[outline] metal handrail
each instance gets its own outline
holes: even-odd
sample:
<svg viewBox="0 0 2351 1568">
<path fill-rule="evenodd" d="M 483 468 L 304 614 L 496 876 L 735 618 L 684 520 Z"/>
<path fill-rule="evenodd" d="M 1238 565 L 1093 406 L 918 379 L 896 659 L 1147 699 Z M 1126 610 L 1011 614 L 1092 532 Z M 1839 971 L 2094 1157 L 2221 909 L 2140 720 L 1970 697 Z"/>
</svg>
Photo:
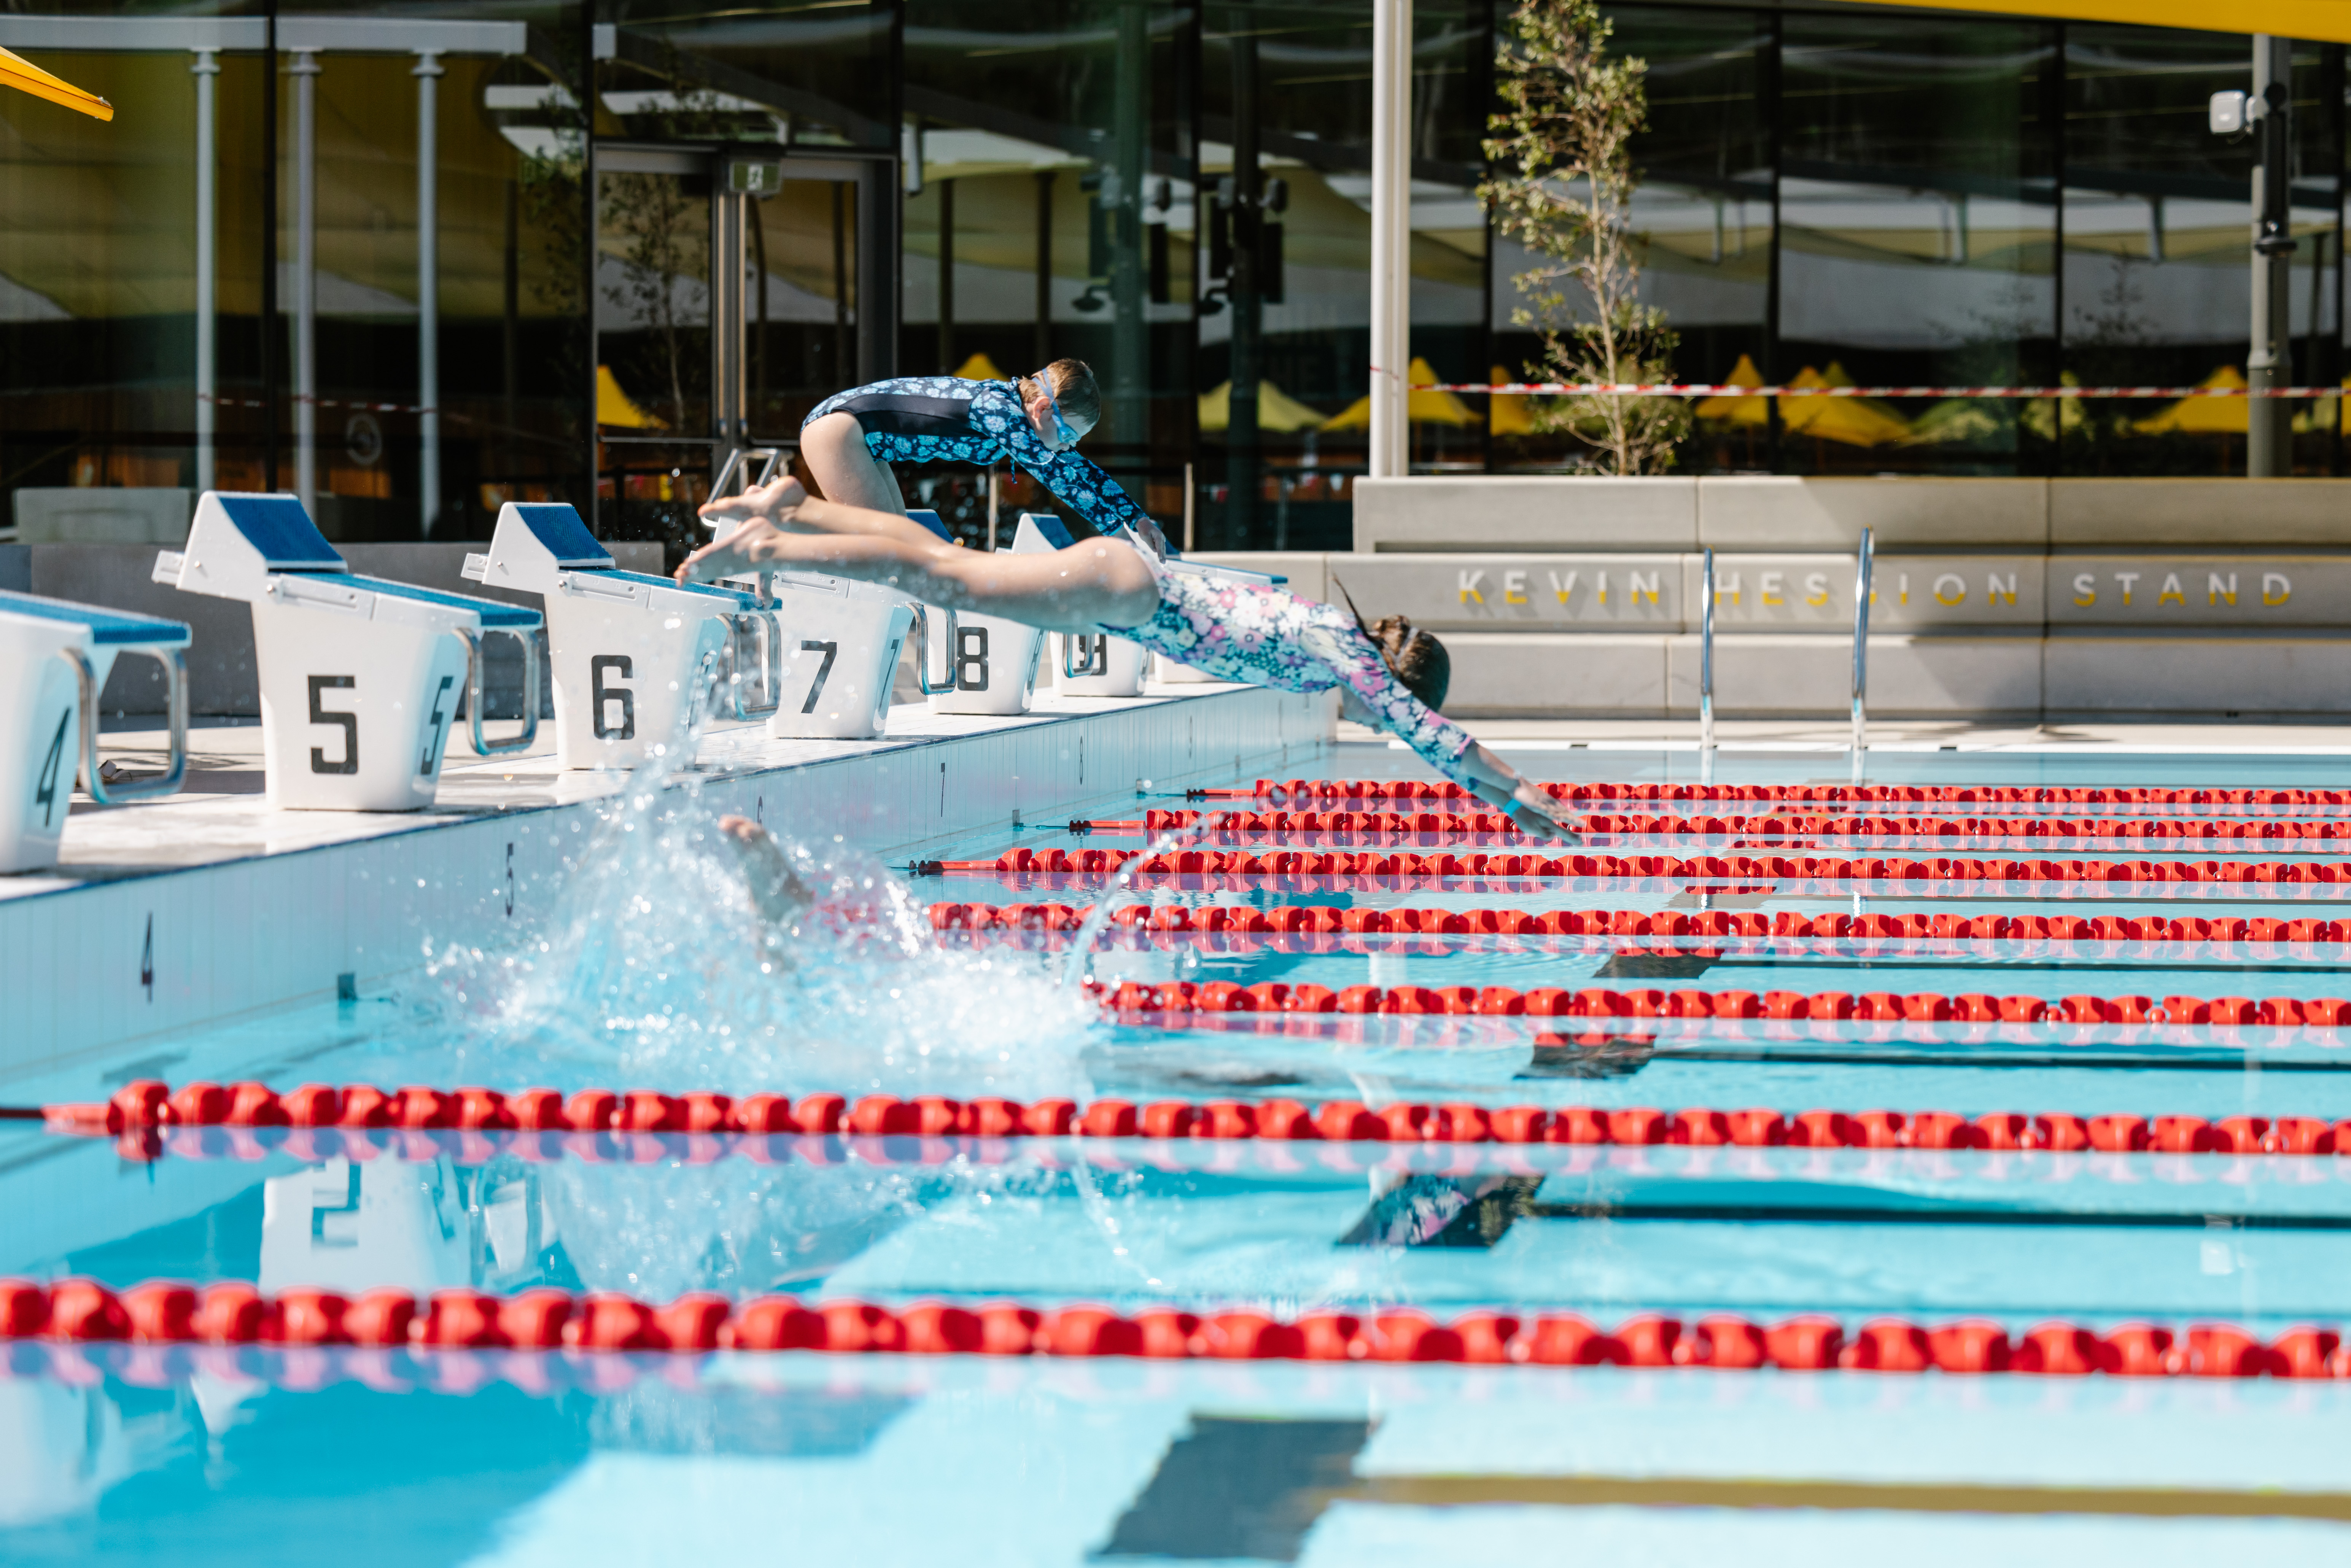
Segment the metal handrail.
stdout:
<svg viewBox="0 0 2351 1568">
<path fill-rule="evenodd" d="M 515 754 L 527 750 L 535 743 L 539 719 L 541 674 L 536 640 L 527 632 L 510 628 L 456 628 L 450 630 L 466 644 L 470 742 L 476 755 L 486 757 Z M 522 648 L 525 668 L 524 728 L 517 737 L 500 742 L 490 742 L 484 734 L 485 674 L 483 638 L 490 634 L 512 635 Z"/>
<path fill-rule="evenodd" d="M 781 632 L 775 614 L 764 610 L 729 612 L 721 618 L 728 624 L 727 665 L 731 716 L 737 720 L 752 720 L 776 713 L 782 700 Z M 757 706 L 745 700 L 743 674 L 745 643 L 755 634 L 759 644 L 760 690 L 766 701 Z"/>
<path fill-rule="evenodd" d="M 1077 679 L 1108 675 L 1108 633 L 1075 634 L 1064 633 L 1061 638 L 1061 673 L 1065 678 Z M 1083 665 L 1072 666 L 1070 653 L 1081 645 L 1088 651 Z"/>
<path fill-rule="evenodd" d="M 956 688 L 954 652 L 958 630 L 956 612 L 950 609 L 941 610 L 946 621 L 946 678 L 940 685 L 933 686 L 928 678 L 929 640 L 929 621 L 926 605 L 909 601 L 914 618 L 918 690 L 925 697 L 954 692 Z"/>
<path fill-rule="evenodd" d="M 1700 746 L 1703 752 L 1711 753 L 1716 747 L 1713 669 L 1716 577 L 1714 550 L 1710 548 L 1704 550 L 1702 563 L 1699 692 Z"/>
<path fill-rule="evenodd" d="M 82 739 L 82 767 L 86 790 L 94 803 L 103 808 L 174 793 L 183 786 L 188 766 L 188 678 L 185 649 L 126 648 L 121 652 L 152 657 L 164 668 L 169 730 L 169 758 L 165 772 L 152 779 L 123 782 L 110 788 L 102 777 L 98 751 L 99 684 L 91 660 L 80 648 L 69 647 L 57 651 L 75 672 L 78 688 L 78 710 Z"/>
<path fill-rule="evenodd" d="M 1860 756 L 1865 747 L 1866 653 L 1874 564 L 1873 528 L 1862 529 L 1856 576 L 1856 600 L 1853 653 L 1852 699 L 1852 749 L 1858 768 Z"/>
</svg>

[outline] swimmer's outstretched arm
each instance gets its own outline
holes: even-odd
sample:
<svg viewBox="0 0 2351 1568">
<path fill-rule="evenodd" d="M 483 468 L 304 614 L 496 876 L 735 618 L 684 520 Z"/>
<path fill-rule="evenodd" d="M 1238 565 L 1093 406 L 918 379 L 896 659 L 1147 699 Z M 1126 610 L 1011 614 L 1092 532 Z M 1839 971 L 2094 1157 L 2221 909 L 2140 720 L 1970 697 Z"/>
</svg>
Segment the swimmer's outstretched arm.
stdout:
<svg viewBox="0 0 2351 1568">
<path fill-rule="evenodd" d="M 925 548 L 941 545 L 938 536 L 903 515 L 813 499 L 797 479 L 789 474 L 765 486 L 753 487 L 739 495 L 716 498 L 698 508 L 701 517 L 717 525 L 717 539 L 723 539 L 744 523 L 761 523 L 790 532 L 868 534 Z"/>
<path fill-rule="evenodd" d="M 772 519 L 758 518 L 690 556 L 675 574 L 681 582 L 704 581 L 764 570 L 797 568 L 892 587 L 928 604 L 998 616 L 1057 632 L 1091 632 L 1102 626 L 1128 627 L 1148 621 L 1159 607 L 1158 587 L 1135 549 L 1112 540 L 1090 539 L 1046 555 L 964 550 L 925 535 L 925 543 L 906 542 L 883 524 L 914 527 L 906 519 L 809 497 L 796 481 L 788 481 Z"/>
</svg>

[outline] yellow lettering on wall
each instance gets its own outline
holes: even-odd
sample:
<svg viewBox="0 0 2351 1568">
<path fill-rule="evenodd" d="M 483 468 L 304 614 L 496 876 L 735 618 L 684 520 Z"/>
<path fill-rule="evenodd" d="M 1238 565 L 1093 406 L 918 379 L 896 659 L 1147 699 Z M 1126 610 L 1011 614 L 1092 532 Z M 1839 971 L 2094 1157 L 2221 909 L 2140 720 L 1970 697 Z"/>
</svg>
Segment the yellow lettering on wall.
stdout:
<svg viewBox="0 0 2351 1568">
<path fill-rule="evenodd" d="M 2176 573 L 2167 574 L 2158 601 L 2158 606 L 2165 603 L 2176 603 L 2184 608 L 2185 602 L 2184 591 Z"/>
<path fill-rule="evenodd" d="M 1765 606 L 1778 606 L 1783 604 L 1784 574 L 1777 571 L 1766 571 L 1760 574 L 1759 584 L 1761 603 Z"/>
<path fill-rule="evenodd" d="M 2116 572 L 2116 577 L 2122 589 L 2122 601 L 2125 607 L 2130 607 L 2134 603 L 2133 589 L 2136 582 L 2142 574 L 2136 572 Z"/>
<path fill-rule="evenodd" d="M 1526 571 L 1522 570 L 1513 570 L 1505 572 L 1503 580 L 1504 602 L 1508 604 L 1527 604 L 1529 601 L 1526 591 Z"/>
<path fill-rule="evenodd" d="M 1607 603 L 1608 592 L 1608 581 L 1605 570 L 1596 573 L 1596 601 L 1602 607 Z"/>
<path fill-rule="evenodd" d="M 1572 570 L 1566 572 L 1563 584 L 1559 572 L 1553 571 L 1547 574 L 1557 601 L 1566 605 L 1576 586 L 1579 577 L 1579 571 Z"/>
<path fill-rule="evenodd" d="M 1815 607 L 1826 605 L 1830 599 L 1827 577 L 1824 573 L 1816 572 L 1808 574 L 1805 580 L 1806 603 Z"/>
<path fill-rule="evenodd" d="M 1907 605 L 1909 596 L 1908 579 L 1907 573 L 1898 574 L 1898 603 Z"/>
<path fill-rule="evenodd" d="M 1661 573 L 1652 572 L 1645 578 L 1643 574 L 1628 571 L 1628 600 L 1635 604 L 1645 599 L 1654 607 L 1659 601 L 1659 580 Z"/>
<path fill-rule="evenodd" d="M 1741 577 L 1738 572 L 1726 573 L 1717 572 L 1715 596 L 1718 606 L 1726 592 L 1734 605 L 1741 602 Z"/>
<path fill-rule="evenodd" d="M 1954 573 L 1946 573 L 1938 576 L 1933 585 L 1933 596 L 1938 603 L 1947 606 L 1955 606 L 1963 602 L 1966 597 L 1966 586 L 1963 579 Z"/>
<path fill-rule="evenodd" d="M 2238 573 L 2231 572 L 2224 580 L 2218 573 L 2208 573 L 2208 608 L 2222 599 L 2233 607 L 2237 604 L 2238 584 Z"/>
<path fill-rule="evenodd" d="M 2074 597 L 2073 602 L 2078 607 L 2087 608 L 2095 605 L 2096 601 L 2094 574 L 2085 572 L 2075 575 L 2073 580 Z"/>
<path fill-rule="evenodd" d="M 1463 604 L 1475 603 L 1482 604 L 1486 601 L 1480 585 L 1485 575 L 1483 570 L 1459 570 L 1458 576 L 1459 602 Z"/>
<path fill-rule="evenodd" d="M 2286 603 L 2291 595 L 2292 586 L 2290 580 L 2284 574 L 2266 571 L 2263 575 L 2262 601 L 2264 606 L 2274 607 Z"/>
<path fill-rule="evenodd" d="M 2003 581 L 1997 573 L 1987 573 L 1987 605 L 1992 605 L 2004 599 L 2007 604 L 2012 607 L 2016 601 L 2017 573 L 2011 572 Z"/>
</svg>

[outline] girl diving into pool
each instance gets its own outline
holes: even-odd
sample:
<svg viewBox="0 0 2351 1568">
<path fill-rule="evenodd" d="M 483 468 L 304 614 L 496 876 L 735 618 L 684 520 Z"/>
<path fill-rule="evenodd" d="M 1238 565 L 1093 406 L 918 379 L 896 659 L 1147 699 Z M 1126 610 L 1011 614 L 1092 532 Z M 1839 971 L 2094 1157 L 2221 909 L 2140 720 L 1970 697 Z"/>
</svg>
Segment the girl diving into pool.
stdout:
<svg viewBox="0 0 2351 1568">
<path fill-rule="evenodd" d="M 1032 374 L 1007 382 L 980 382 L 948 376 L 894 378 L 837 393 L 818 404 L 802 423 L 800 454 L 820 494 L 832 502 L 904 517 L 907 508 L 891 465 L 953 462 L 988 465 L 1004 459 L 1033 476 L 1102 533 L 1134 532 L 1163 558 L 1168 549 L 1156 527 L 1102 470 L 1074 449 L 1099 420 L 1101 398 L 1093 374 L 1082 361 L 1064 358 Z"/>
<path fill-rule="evenodd" d="M 680 581 L 707 580 L 765 569 L 801 569 L 879 583 L 946 609 L 978 612 L 1069 634 L 1112 633 L 1220 678 L 1302 693 L 1338 690 L 1347 716 L 1395 735 L 1435 768 L 1512 818 L 1531 837 L 1568 838 L 1552 798 L 1434 710 L 1443 702 L 1450 669 L 1440 643 L 1394 616 L 1368 628 L 1352 613 L 1281 591 L 1172 569 L 1134 536 L 1090 538 L 1046 554 L 981 553 L 946 544 L 900 513 L 812 498 L 797 480 L 788 478 L 702 507 L 723 534 L 678 568 Z"/>
</svg>

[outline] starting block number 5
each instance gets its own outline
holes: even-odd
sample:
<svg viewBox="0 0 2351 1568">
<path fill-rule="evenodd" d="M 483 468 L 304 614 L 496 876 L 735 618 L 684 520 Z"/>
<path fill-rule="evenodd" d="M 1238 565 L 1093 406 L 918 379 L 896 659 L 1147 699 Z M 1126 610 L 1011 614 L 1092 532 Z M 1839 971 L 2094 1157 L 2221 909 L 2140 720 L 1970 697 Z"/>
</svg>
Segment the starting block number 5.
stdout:
<svg viewBox="0 0 2351 1568">
<path fill-rule="evenodd" d="M 352 675 L 313 674 L 307 677 L 308 721 L 312 726 L 340 730 L 340 758 L 330 760 L 323 745 L 309 747 L 309 772 L 319 775 L 350 776 L 360 773 L 359 716 L 355 712 L 329 709 L 324 706 L 324 695 L 330 691 L 356 691 L 356 680 Z M 432 778 L 438 765 L 453 716 L 447 705 L 455 677 L 442 676 L 433 695 L 417 777 Z"/>
</svg>

